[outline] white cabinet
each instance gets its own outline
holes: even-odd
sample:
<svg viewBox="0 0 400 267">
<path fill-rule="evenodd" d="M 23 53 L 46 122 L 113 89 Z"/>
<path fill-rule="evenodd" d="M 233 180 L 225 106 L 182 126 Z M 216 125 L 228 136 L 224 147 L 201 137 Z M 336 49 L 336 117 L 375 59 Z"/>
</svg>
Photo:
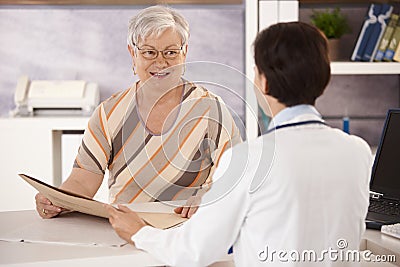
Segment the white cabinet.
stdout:
<svg viewBox="0 0 400 267">
<path fill-rule="evenodd" d="M 72 132 L 83 131 L 86 127 L 89 118 L 85 117 L 53 117 L 49 118 L 0 118 L 0 146 L 2 149 L 0 156 L 0 161 L 2 173 L 0 176 L 1 181 L 0 194 L 1 198 L 0 205 L 0 211 L 5 211 L 29 209 L 35 209 L 34 197 L 37 192 L 28 184 L 18 177 L 17 173 L 24 173 L 56 186 L 60 185 L 64 175 L 72 168 L 72 164 L 80 141 L 75 139 L 74 145 L 68 144 L 63 144 L 63 133 Z M 107 201 L 107 188 L 104 182 L 98 195 L 96 195 L 96 199 Z"/>
<path fill-rule="evenodd" d="M 279 22 L 297 21 L 299 12 L 299 2 L 295 0 L 279 1 L 281 0 L 261 0 L 259 1 L 246 1 L 245 49 L 246 48 L 245 54 L 246 56 L 245 69 L 247 78 L 252 81 L 254 74 L 253 65 L 254 67 L 254 62 L 252 49 L 252 45 L 259 30 Z M 258 107 L 254 92 L 253 84 L 250 82 L 246 82 L 246 131 L 247 139 L 252 139 L 258 136 Z"/>
<path fill-rule="evenodd" d="M 271 25 L 280 22 L 298 21 L 299 8 L 299 2 L 295 0 L 282 1 L 276 0 L 270 1 L 272 0 L 266 0 L 262 1 L 259 1 L 258 10 L 259 10 L 258 15 L 259 20 L 258 25 L 259 30 L 263 29 Z"/>
<path fill-rule="evenodd" d="M 73 166 L 73 164 L 83 137 L 83 133 L 77 132 L 64 132 L 61 137 L 61 152 L 62 172 L 61 179 L 63 183 L 68 177 L 70 173 Z"/>
</svg>

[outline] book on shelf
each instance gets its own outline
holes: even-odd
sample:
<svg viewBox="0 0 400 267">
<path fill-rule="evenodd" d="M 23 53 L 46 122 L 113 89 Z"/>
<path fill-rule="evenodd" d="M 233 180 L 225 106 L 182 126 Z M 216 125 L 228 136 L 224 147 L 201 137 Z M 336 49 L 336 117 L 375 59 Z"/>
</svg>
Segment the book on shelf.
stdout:
<svg viewBox="0 0 400 267">
<path fill-rule="evenodd" d="M 393 57 L 393 61 L 400 62 L 400 45 L 397 45 L 397 47 L 395 53 Z"/>
<path fill-rule="evenodd" d="M 382 61 L 386 50 L 393 35 L 396 26 L 399 19 L 399 15 L 397 14 L 392 13 L 390 19 L 383 35 L 379 43 L 377 51 L 374 58 L 374 61 Z"/>
<path fill-rule="evenodd" d="M 378 17 L 381 13 L 382 4 L 376 4 L 372 3 L 370 5 L 363 24 L 358 37 L 355 47 L 352 54 L 351 59 L 353 61 L 361 61 L 362 59 L 368 42 L 375 25 L 378 23 Z"/>
<path fill-rule="evenodd" d="M 400 19 L 399 19 L 395 28 L 394 31 L 392 38 L 390 40 L 388 47 L 385 52 L 383 59 L 385 61 L 392 61 L 397 48 L 400 40 Z"/>
<path fill-rule="evenodd" d="M 381 6 L 380 13 L 377 17 L 377 21 L 374 25 L 371 32 L 362 57 L 362 61 L 366 61 L 368 62 L 373 61 L 373 60 L 378 49 L 379 42 L 386 28 L 386 26 L 389 21 L 391 14 L 393 10 L 393 6 L 392 6 L 388 4 L 382 4 Z"/>
</svg>

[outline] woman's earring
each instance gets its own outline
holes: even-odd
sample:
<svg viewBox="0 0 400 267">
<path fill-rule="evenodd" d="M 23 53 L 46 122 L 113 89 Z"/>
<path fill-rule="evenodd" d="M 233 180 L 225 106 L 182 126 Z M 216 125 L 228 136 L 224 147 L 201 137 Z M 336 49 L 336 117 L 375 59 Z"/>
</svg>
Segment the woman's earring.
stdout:
<svg viewBox="0 0 400 267">
<path fill-rule="evenodd" d="M 137 74 L 135 68 L 135 66 L 132 66 L 132 69 L 135 76 Z"/>
</svg>

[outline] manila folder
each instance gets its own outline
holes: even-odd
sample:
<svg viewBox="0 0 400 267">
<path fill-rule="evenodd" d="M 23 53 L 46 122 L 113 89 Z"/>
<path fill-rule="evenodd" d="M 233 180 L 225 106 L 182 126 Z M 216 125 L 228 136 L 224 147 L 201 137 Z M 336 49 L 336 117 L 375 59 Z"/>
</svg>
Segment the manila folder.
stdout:
<svg viewBox="0 0 400 267">
<path fill-rule="evenodd" d="M 53 205 L 61 207 L 72 211 L 76 211 L 87 214 L 101 217 L 108 218 L 109 216 L 104 206 L 104 203 L 94 200 L 90 198 L 55 187 L 45 183 L 37 179 L 24 174 L 20 174 L 18 175 L 31 185 L 37 190 L 51 201 Z M 182 218 L 180 215 L 172 213 L 142 212 L 137 212 L 138 215 L 148 224 L 156 228 L 165 229 L 176 226 L 187 220 L 186 218 Z"/>
</svg>

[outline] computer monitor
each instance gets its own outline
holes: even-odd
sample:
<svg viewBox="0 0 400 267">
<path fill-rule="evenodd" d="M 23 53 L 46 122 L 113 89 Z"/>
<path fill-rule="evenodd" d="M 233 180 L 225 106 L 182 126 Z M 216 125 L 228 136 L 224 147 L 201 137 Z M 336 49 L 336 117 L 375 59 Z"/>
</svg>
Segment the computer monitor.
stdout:
<svg viewBox="0 0 400 267">
<path fill-rule="evenodd" d="M 387 197 L 392 197 L 400 200 L 400 109 L 390 109 L 388 112 L 381 139 L 377 152 L 373 168 L 370 186 L 371 191 L 384 194 Z"/>
</svg>

